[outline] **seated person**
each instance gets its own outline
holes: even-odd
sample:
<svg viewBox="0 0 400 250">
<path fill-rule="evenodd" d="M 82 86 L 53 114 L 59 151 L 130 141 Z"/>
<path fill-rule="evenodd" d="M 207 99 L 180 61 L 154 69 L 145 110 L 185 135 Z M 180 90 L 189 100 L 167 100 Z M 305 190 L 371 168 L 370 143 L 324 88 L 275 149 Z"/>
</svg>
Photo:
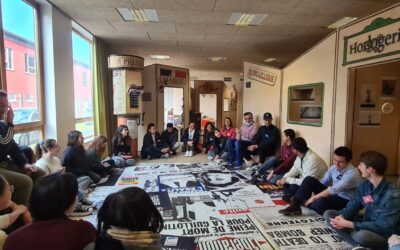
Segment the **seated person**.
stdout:
<svg viewBox="0 0 400 250">
<path fill-rule="evenodd" d="M 103 160 L 102 158 L 106 150 L 107 146 L 107 139 L 104 135 L 100 135 L 95 138 L 89 146 L 87 153 L 87 157 L 91 166 L 91 170 L 98 174 L 102 177 L 116 173 L 121 173 L 121 171 L 120 171 L 115 168 L 115 164 L 113 160 L 109 159 Z"/>
<path fill-rule="evenodd" d="M 197 146 L 199 142 L 199 134 L 195 127 L 195 123 L 194 122 L 190 122 L 189 127 L 186 129 L 185 130 L 183 136 L 183 151 L 186 152 L 185 155 L 187 157 L 191 157 L 196 151 Z"/>
<path fill-rule="evenodd" d="M 215 132 L 213 149 L 208 152 L 208 159 L 212 160 L 218 163 L 225 161 L 228 159 L 228 151 L 226 143 L 227 139 L 223 137 L 219 129 L 215 129 Z"/>
<path fill-rule="evenodd" d="M 31 164 L 32 164 L 36 161 L 36 157 L 31 147 L 27 146 L 19 146 L 19 147 L 23 153 L 26 158 L 28 163 Z"/>
<path fill-rule="evenodd" d="M 258 154 L 260 163 L 264 163 L 265 159 L 276 154 L 280 144 L 280 132 L 278 128 L 272 124 L 272 116 L 270 112 L 266 112 L 263 116 L 265 126 L 261 126 L 258 130 L 253 140 L 253 144 L 247 147 L 247 150 L 254 154 Z"/>
<path fill-rule="evenodd" d="M 204 132 L 202 133 L 203 139 L 203 143 L 200 148 L 201 149 L 200 151 L 204 153 L 208 153 L 211 149 L 212 150 L 214 143 L 214 132 L 215 128 L 212 122 L 207 122 L 205 126 Z"/>
<path fill-rule="evenodd" d="M 130 138 L 128 127 L 125 125 L 119 125 L 119 126 L 116 130 L 116 132 L 112 140 L 112 158 L 115 162 L 115 166 L 120 168 L 128 166 L 132 166 L 136 163 L 132 157 L 131 152 L 131 136 Z"/>
<path fill-rule="evenodd" d="M 27 210 L 27 207 L 23 205 L 17 205 L 11 201 L 11 197 L 13 190 L 13 186 L 10 186 L 8 182 L 3 178 L 5 177 L 0 176 L 0 249 L 2 249 L 3 245 L 8 234 L 22 226 L 26 224 L 31 223 L 32 220 L 30 214 Z"/>
<path fill-rule="evenodd" d="M 255 154 L 253 152 L 248 150 L 249 146 L 254 144 L 253 141 L 259 129 L 259 125 L 253 121 L 253 116 L 251 112 L 245 112 L 244 115 L 244 120 L 243 124 L 240 129 L 235 129 L 236 136 L 236 140 L 234 145 L 230 145 L 232 151 L 233 146 L 236 153 L 235 160 L 236 158 L 236 163 L 232 163 L 227 165 L 228 168 L 234 167 L 241 168 L 245 166 L 244 164 L 243 157 L 251 163 L 254 163 L 253 158 L 252 160 L 251 154 Z"/>
<path fill-rule="evenodd" d="M 235 160 L 234 143 L 235 145 L 236 135 L 235 129 L 234 127 L 231 118 L 227 117 L 226 117 L 224 121 L 224 125 L 222 129 L 221 127 L 221 133 L 223 137 L 227 140 L 226 145 L 227 143 L 228 153 L 228 162 L 231 166 Z"/>
<path fill-rule="evenodd" d="M 347 205 L 347 206 L 339 211 L 335 210 L 327 210 L 324 214 L 325 221 L 346 241 L 354 246 L 361 246 L 366 248 L 379 249 L 387 249 L 388 238 L 393 234 L 400 234 L 400 190 L 395 186 L 385 179 L 384 175 L 387 168 L 387 158 L 380 153 L 373 151 L 369 151 L 361 154 L 360 161 L 358 167 L 364 180 L 359 184 L 355 196 Z M 363 216 L 359 216 L 359 211 L 364 210 Z"/>
<path fill-rule="evenodd" d="M 98 213 L 98 231 L 95 246 L 95 250 L 107 250 L 111 249 L 115 250 L 134 249 L 161 249 L 159 232 L 163 229 L 163 220 L 161 215 L 146 192 L 140 188 L 134 187 L 129 187 L 108 195 Z"/>
<path fill-rule="evenodd" d="M 43 171 L 28 163 L 26 158 L 23 153 L 14 140 L 13 110 L 9 104 L 6 91 L 0 90 L 0 118 L 1 118 L 6 120 L 0 120 L 0 174 L 15 188 L 12 199 L 15 203 L 27 206 L 32 188 L 34 182 L 44 175 Z"/>
<path fill-rule="evenodd" d="M 10 234 L 6 240 L 4 246 L 4 250 L 24 249 L 37 250 L 56 249 L 61 250 L 78 249 L 82 249 L 90 243 L 95 241 L 96 235 L 96 229 L 88 222 L 81 220 L 70 220 L 67 216 L 72 213 L 76 205 L 76 198 L 78 190 L 78 185 L 75 177 L 70 174 L 52 174 L 43 177 L 35 183 L 30 201 L 30 210 L 34 219 L 32 223 Z"/>
<path fill-rule="evenodd" d="M 293 145 L 294 152 L 297 157 L 290 171 L 277 181 L 277 185 L 283 186 L 284 190 L 283 200 L 290 202 L 291 197 L 297 192 L 301 184 L 306 177 L 309 176 L 313 177 L 319 180 L 323 177 L 328 168 L 324 160 L 310 149 L 308 147 L 306 141 L 301 137 L 299 137 L 294 140 Z"/>
<path fill-rule="evenodd" d="M 35 147 L 35 153 L 38 158 L 36 165 L 48 174 L 62 174 L 65 172 L 65 168 L 61 166 L 61 162 L 57 156 L 60 150 L 60 147 L 56 140 L 52 139 L 47 139 L 39 143 Z M 81 176 L 77 178 L 78 184 L 78 201 L 77 205 L 71 216 L 85 216 L 91 214 L 95 205 L 92 201 L 86 199 L 86 193 L 82 190 L 88 189 L 90 185 L 94 185 L 90 177 L 86 176 Z"/>
<path fill-rule="evenodd" d="M 315 211 L 321 215 L 327 210 L 330 209 L 339 210 L 345 207 L 349 201 L 353 199 L 356 191 L 356 189 L 361 180 L 361 178 L 358 171 L 350 162 L 352 158 L 352 151 L 346 147 L 339 147 L 335 149 L 333 159 L 334 165 L 331 166 L 320 181 L 313 177 L 309 176 L 304 179 L 295 195 L 292 197 L 290 206 L 278 212 L 287 215 L 300 215 L 302 211 L 300 206 L 304 203 L 305 206 Z M 331 182 L 332 186 L 328 186 Z"/>
<path fill-rule="evenodd" d="M 147 128 L 147 132 L 144 136 L 143 141 L 143 145 L 141 151 L 141 158 L 144 159 L 149 159 L 168 158 L 169 156 L 170 149 L 167 145 L 162 142 L 160 134 L 157 131 L 156 127 L 154 123 L 150 123 Z"/>
<path fill-rule="evenodd" d="M 161 136 L 163 143 L 164 144 L 168 145 L 173 155 L 176 155 L 176 151 L 180 146 L 180 144 L 178 140 L 179 136 L 178 135 L 178 130 L 175 128 L 174 128 L 172 123 L 167 123 L 167 129 L 162 132 Z"/>
<path fill-rule="evenodd" d="M 271 184 L 275 184 L 277 180 L 281 179 L 292 167 L 296 158 L 296 154 L 293 151 L 293 142 L 295 138 L 295 134 L 294 130 L 290 129 L 285 129 L 282 138 L 282 143 L 279 154 L 279 157 L 272 156 L 265 161 L 259 169 L 258 171 L 261 175 L 265 175 L 264 179 Z"/>
<path fill-rule="evenodd" d="M 90 177 L 93 182 L 96 183 L 100 182 L 101 176 L 91 170 L 90 164 L 86 156 L 86 151 L 82 144 L 84 140 L 81 131 L 74 130 L 68 133 L 68 138 L 67 147 L 63 153 L 62 162 L 62 166 L 65 166 L 67 172 L 74 174 L 78 178 L 82 176 L 86 176 Z"/>
</svg>

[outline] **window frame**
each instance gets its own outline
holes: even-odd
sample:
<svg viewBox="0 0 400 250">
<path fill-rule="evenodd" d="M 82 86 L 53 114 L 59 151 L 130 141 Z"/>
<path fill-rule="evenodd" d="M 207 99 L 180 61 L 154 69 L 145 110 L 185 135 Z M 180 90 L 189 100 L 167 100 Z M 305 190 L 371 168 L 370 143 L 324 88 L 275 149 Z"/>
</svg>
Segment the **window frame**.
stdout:
<svg viewBox="0 0 400 250">
<path fill-rule="evenodd" d="M 5 47 L 4 49 L 5 51 L 4 55 L 5 67 L 6 70 L 14 71 L 14 54 L 13 49 Z"/>
<path fill-rule="evenodd" d="M 36 63 L 35 56 L 31 55 L 27 53 L 25 53 L 25 73 L 35 75 L 36 73 Z M 33 66 L 31 67 L 30 68 L 29 62 L 29 58 L 32 58 L 33 62 Z M 32 69 L 33 72 L 29 71 Z"/>
<path fill-rule="evenodd" d="M 23 133 L 36 131 L 40 131 L 40 134 L 43 138 L 44 132 L 44 106 L 43 102 L 44 92 L 43 71 L 42 62 L 43 55 L 42 44 L 42 35 L 40 27 L 41 27 L 40 12 L 39 4 L 31 0 L 20 0 L 27 4 L 33 9 L 35 36 L 35 60 L 37 93 L 37 99 L 39 115 L 39 120 L 37 121 L 20 124 L 15 124 L 14 128 L 16 133 Z M 3 28 L 2 17 L 2 7 L 0 4 L 0 27 L 2 31 L 0 34 L 0 67 L 1 81 L 0 85 L 1 89 L 7 91 L 7 81 L 5 63 L 5 49 Z"/>
</svg>

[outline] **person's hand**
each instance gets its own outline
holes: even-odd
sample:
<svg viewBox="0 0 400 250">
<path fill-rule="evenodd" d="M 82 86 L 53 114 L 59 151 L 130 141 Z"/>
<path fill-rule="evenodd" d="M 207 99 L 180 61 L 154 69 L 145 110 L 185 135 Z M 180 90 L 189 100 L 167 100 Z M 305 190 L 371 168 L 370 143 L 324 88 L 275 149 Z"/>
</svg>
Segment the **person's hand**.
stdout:
<svg viewBox="0 0 400 250">
<path fill-rule="evenodd" d="M 214 161 L 217 161 L 219 159 L 219 155 L 217 155 L 214 157 Z"/>
<path fill-rule="evenodd" d="M 7 119 L 6 117 L 6 122 L 11 123 L 12 125 L 14 117 L 14 113 L 12 108 L 10 104 L 8 107 L 8 110 L 6 115 Z"/>
<path fill-rule="evenodd" d="M 164 154 L 169 152 L 170 151 L 169 148 L 165 148 L 161 149 L 161 152 L 164 153 Z"/>
<path fill-rule="evenodd" d="M 268 181 L 272 178 L 274 174 L 272 173 L 274 172 L 271 172 L 267 175 L 266 180 Z"/>
<path fill-rule="evenodd" d="M 247 149 L 250 151 L 254 151 L 257 147 L 257 145 L 250 145 L 250 147 L 249 145 Z"/>
<path fill-rule="evenodd" d="M 304 206 L 307 207 L 316 200 L 315 196 L 311 196 L 308 200 L 305 201 Z"/>
<path fill-rule="evenodd" d="M 281 178 L 281 179 L 277 181 L 277 185 L 279 186 L 283 186 L 286 182 L 286 179 L 285 178 Z"/>
<path fill-rule="evenodd" d="M 26 171 L 29 175 L 29 173 L 33 173 L 37 172 L 37 168 L 36 167 L 32 165 L 27 163 L 27 164 L 24 165 L 25 172 Z"/>
<path fill-rule="evenodd" d="M 14 209 L 14 213 L 15 212 L 20 215 L 25 213 L 27 211 L 27 207 L 23 205 L 16 205 Z"/>
<path fill-rule="evenodd" d="M 334 228 L 338 229 L 353 228 L 353 224 L 352 222 L 347 220 L 343 218 L 344 217 L 340 215 L 330 219 L 330 223 Z"/>
<path fill-rule="evenodd" d="M 189 141 L 186 143 L 190 146 L 193 146 L 193 141 Z"/>
<path fill-rule="evenodd" d="M 399 245 L 400 243 L 400 237 L 398 235 L 394 234 L 393 235 L 389 237 L 388 242 L 389 246 L 391 247 L 395 245 Z"/>
</svg>

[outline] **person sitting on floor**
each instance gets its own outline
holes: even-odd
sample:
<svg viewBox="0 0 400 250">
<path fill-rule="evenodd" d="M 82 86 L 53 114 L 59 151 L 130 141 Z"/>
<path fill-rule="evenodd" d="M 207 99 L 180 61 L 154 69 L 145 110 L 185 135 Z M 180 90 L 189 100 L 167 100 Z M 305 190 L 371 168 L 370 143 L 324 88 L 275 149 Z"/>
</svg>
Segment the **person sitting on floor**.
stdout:
<svg viewBox="0 0 400 250">
<path fill-rule="evenodd" d="M 219 129 L 215 129 L 215 132 L 213 149 L 209 151 L 208 155 L 208 159 L 216 162 L 219 163 L 227 161 L 228 157 L 228 151 L 226 143 L 227 139 L 223 137 Z"/>
<path fill-rule="evenodd" d="M 248 147 L 253 144 L 253 141 L 257 132 L 259 128 L 259 125 L 253 121 L 253 114 L 250 112 L 245 112 L 244 115 L 244 120 L 243 124 L 240 129 L 235 129 L 236 137 L 235 144 L 233 145 L 231 144 L 227 145 L 231 148 L 227 150 L 232 151 L 234 147 L 236 157 L 235 155 L 236 163 L 232 162 L 226 166 L 229 168 L 241 168 L 245 166 L 243 160 L 243 156 L 250 163 L 255 163 L 251 156 L 253 152 L 248 150 Z"/>
<path fill-rule="evenodd" d="M 253 144 L 248 146 L 247 150 L 253 153 L 250 154 L 259 154 L 259 161 L 262 165 L 267 157 L 273 157 L 277 152 L 279 148 L 280 142 L 280 132 L 278 128 L 272 124 L 272 114 L 268 112 L 263 114 L 263 119 L 266 126 L 261 126 L 258 130 L 253 140 Z"/>
<path fill-rule="evenodd" d="M 111 249 L 116 250 L 139 249 L 161 249 L 159 232 L 163 229 L 163 220 L 161 215 L 146 192 L 138 187 L 130 187 L 108 195 L 98 213 L 98 226 L 97 237 L 95 246 L 95 250 L 106 250 Z"/>
<path fill-rule="evenodd" d="M 385 179 L 384 175 L 388 165 L 386 157 L 380 153 L 375 151 L 368 151 L 361 154 L 360 161 L 358 167 L 364 180 L 358 186 L 355 196 L 347 205 L 347 206 L 339 211 L 335 210 L 327 210 L 324 214 L 325 221 L 346 241 L 354 246 L 360 246 L 375 249 L 387 249 L 388 245 L 388 239 L 391 235 L 400 233 L 400 189 Z M 363 215 L 359 216 L 359 211 L 363 209 Z"/>
<path fill-rule="evenodd" d="M 39 143 L 35 147 L 35 154 L 38 160 L 35 164 L 44 171 L 48 174 L 53 174 L 58 173 L 63 174 L 65 171 L 65 167 L 62 167 L 61 162 L 57 156 L 60 150 L 60 147 L 56 140 L 52 139 L 47 139 Z M 86 176 L 81 176 L 77 178 L 78 186 L 78 202 L 76 207 L 71 216 L 85 216 L 91 214 L 95 205 L 94 203 L 86 198 L 85 190 L 93 188 L 93 182 L 90 177 Z"/>
<path fill-rule="evenodd" d="M 235 129 L 232 122 L 231 118 L 227 117 L 226 117 L 224 121 L 224 126 L 221 128 L 221 132 L 222 136 L 226 139 L 226 144 L 228 151 L 228 164 L 232 165 L 234 163 L 235 159 L 234 145 L 236 140 L 236 134 Z"/>
<path fill-rule="evenodd" d="M 324 175 L 328 168 L 324 160 L 310 149 L 308 147 L 306 142 L 304 138 L 299 137 L 294 140 L 293 144 L 293 148 L 295 153 L 297 157 L 290 171 L 277 181 L 277 185 L 283 186 L 284 192 L 282 199 L 288 202 L 290 202 L 291 197 L 297 192 L 301 184 L 306 177 L 309 176 L 315 177 L 317 179 L 321 179 Z"/>
<path fill-rule="evenodd" d="M 6 240 L 4 246 L 4 250 L 26 249 L 33 250 L 51 250 L 55 249 L 59 250 L 82 249 L 95 240 L 96 236 L 96 230 L 94 226 L 87 221 L 79 220 L 70 220 L 67 216 L 72 213 L 76 205 L 76 198 L 78 190 L 78 185 L 75 177 L 70 174 L 52 174 L 43 177 L 36 182 L 33 188 L 30 200 L 30 210 L 34 219 L 32 223 L 10 234 Z"/>
<path fill-rule="evenodd" d="M 147 132 L 144 136 L 143 141 L 143 145 L 141 151 L 141 158 L 144 159 L 150 159 L 167 158 L 169 157 L 170 149 L 167 145 L 162 142 L 160 134 L 157 131 L 156 127 L 154 123 L 150 123 L 147 128 Z"/>
<path fill-rule="evenodd" d="M 214 144 L 214 140 L 215 136 L 214 134 L 215 128 L 213 124 L 214 123 L 208 122 L 205 124 L 204 131 L 202 134 L 203 138 L 203 143 L 200 148 L 202 150 L 200 150 L 201 152 L 207 154 L 211 149 L 212 151 Z"/>
<path fill-rule="evenodd" d="M 127 126 L 125 125 L 119 125 L 112 140 L 112 158 L 115 162 L 115 166 L 121 168 L 129 166 L 133 166 L 135 163 L 134 159 L 132 158 L 131 151 L 131 138 L 129 134 L 129 130 Z"/>
<path fill-rule="evenodd" d="M 12 199 L 16 204 L 28 205 L 29 199 L 33 184 L 37 180 L 45 174 L 42 170 L 37 168 L 29 163 L 23 153 L 14 140 L 14 128 L 13 121 L 14 113 L 8 101 L 7 93 L 0 89 L 0 165 L 0 174 L 15 188 Z"/>
<path fill-rule="evenodd" d="M 115 168 L 115 164 L 114 160 L 113 160 L 108 157 L 104 160 L 102 159 L 107 147 L 107 138 L 103 135 L 98 135 L 92 142 L 89 146 L 87 153 L 87 157 L 91 166 L 91 169 L 102 177 L 103 177 L 117 173 L 118 174 L 122 172 Z"/>
<path fill-rule="evenodd" d="M 102 178 L 98 174 L 91 170 L 90 164 L 86 156 L 86 151 L 82 144 L 84 140 L 81 131 L 73 130 L 68 133 L 68 138 L 67 147 L 63 153 L 62 162 L 62 166 L 65 166 L 67 172 L 74 174 L 78 178 L 82 176 L 89 176 L 94 183 L 99 183 Z"/>
<path fill-rule="evenodd" d="M 285 129 L 282 138 L 282 143 L 278 157 L 272 156 L 265 161 L 259 169 L 258 171 L 261 176 L 265 175 L 262 179 L 272 184 L 276 184 L 276 181 L 282 178 L 284 174 L 290 171 L 293 165 L 297 155 L 293 151 L 293 142 L 295 139 L 295 134 L 294 130 L 290 129 Z"/>
<path fill-rule="evenodd" d="M 199 134 L 197 130 L 196 129 L 195 124 L 194 122 L 190 122 L 189 127 L 184 131 L 183 140 L 183 151 L 186 152 L 185 155 L 187 157 L 191 157 L 196 152 L 198 143 L 199 143 Z"/>
<path fill-rule="evenodd" d="M 299 215 L 302 213 L 301 204 L 315 211 L 321 215 L 327 210 L 330 209 L 339 210 L 345 207 L 349 201 L 353 199 L 356 191 L 356 189 L 361 180 L 359 172 L 350 162 L 352 158 L 352 151 L 346 147 L 339 147 L 335 149 L 333 159 L 334 165 L 331 166 L 320 181 L 314 177 L 308 176 L 304 179 L 295 195 L 292 197 L 290 206 L 278 212 L 287 215 Z M 331 182 L 332 186 L 328 186 Z"/>
<path fill-rule="evenodd" d="M 11 198 L 13 190 L 13 186 L 10 185 L 4 177 L 0 176 L 0 249 L 3 249 L 3 245 L 8 234 L 29 223 L 32 221 L 30 213 L 27 211 L 27 207 L 23 205 L 18 205 L 11 201 Z"/>
<path fill-rule="evenodd" d="M 163 143 L 164 144 L 168 145 L 173 155 L 176 155 L 176 150 L 180 147 L 180 143 L 178 140 L 179 136 L 178 135 L 178 131 L 175 127 L 174 128 L 172 123 L 167 123 L 167 129 L 162 132 L 161 136 Z"/>
</svg>

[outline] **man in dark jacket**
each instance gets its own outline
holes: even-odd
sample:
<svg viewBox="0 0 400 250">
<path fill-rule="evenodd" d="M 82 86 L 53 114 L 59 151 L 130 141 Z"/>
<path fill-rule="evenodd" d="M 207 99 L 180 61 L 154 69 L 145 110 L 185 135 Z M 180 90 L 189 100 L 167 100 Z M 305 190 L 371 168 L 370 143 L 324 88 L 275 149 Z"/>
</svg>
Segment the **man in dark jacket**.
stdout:
<svg viewBox="0 0 400 250">
<path fill-rule="evenodd" d="M 248 150 L 255 153 L 259 153 L 259 158 L 260 164 L 264 162 L 267 156 L 272 156 L 276 153 L 280 144 L 280 133 L 279 129 L 272 124 L 273 117 L 271 113 L 268 112 L 263 115 L 265 126 L 260 127 L 256 135 L 252 145 L 248 146 Z"/>
<path fill-rule="evenodd" d="M 0 175 L 4 176 L 9 183 L 9 184 L 14 186 L 15 190 L 13 194 L 12 200 L 18 204 L 25 205 L 27 206 L 33 185 L 33 181 L 34 181 L 45 175 L 44 171 L 35 167 L 28 163 L 26 158 L 23 153 L 14 140 L 13 110 L 9 104 L 7 94 L 5 91 L 0 90 L 0 117 L 2 118 L 0 121 Z"/>
<path fill-rule="evenodd" d="M 178 141 L 178 131 L 175 127 L 174 128 L 172 123 L 167 123 L 167 129 L 162 132 L 161 136 L 163 144 L 168 145 L 173 154 L 176 155 L 176 150 L 180 147 L 180 143 Z"/>
<path fill-rule="evenodd" d="M 169 149 L 168 145 L 163 144 L 160 134 L 157 131 L 155 124 L 151 123 L 148 126 L 147 132 L 144 137 L 143 140 L 143 144 L 141 152 L 141 155 L 142 159 L 146 159 L 146 158 L 150 159 L 159 158 L 168 158 L 169 156 L 170 149 Z"/>
</svg>

